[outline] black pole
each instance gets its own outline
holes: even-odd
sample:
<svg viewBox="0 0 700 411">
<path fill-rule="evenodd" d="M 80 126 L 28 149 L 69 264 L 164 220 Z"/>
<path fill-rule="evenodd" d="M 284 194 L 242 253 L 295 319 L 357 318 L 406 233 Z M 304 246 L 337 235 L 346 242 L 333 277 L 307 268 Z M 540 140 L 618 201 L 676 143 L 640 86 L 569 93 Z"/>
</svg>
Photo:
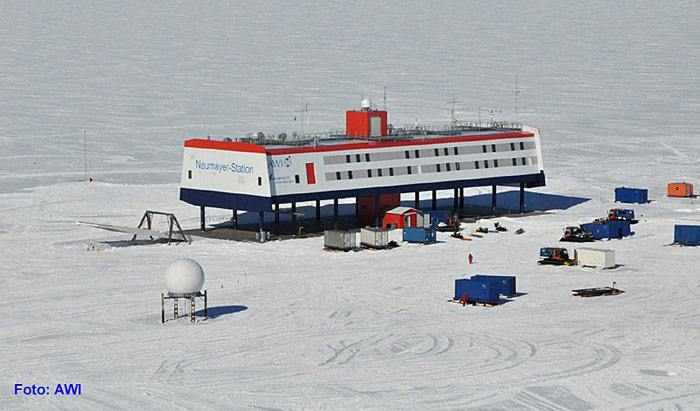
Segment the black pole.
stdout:
<svg viewBox="0 0 700 411">
<path fill-rule="evenodd" d="M 436 190 L 432 190 L 432 210 L 436 210 L 437 208 Z"/>
<path fill-rule="evenodd" d="M 419 209 L 420 207 L 420 194 L 417 190 L 415 193 L 414 207 L 415 209 Z"/>
<path fill-rule="evenodd" d="M 453 191 L 453 210 L 457 210 L 458 208 L 458 194 L 459 192 L 457 188 L 456 187 Z"/>
<path fill-rule="evenodd" d="M 462 209 L 464 208 L 464 188 L 459 188 L 459 208 Z"/>
<path fill-rule="evenodd" d="M 237 209 L 233 209 L 232 212 L 232 217 L 233 221 L 234 229 L 238 229 L 238 218 Z"/>
<path fill-rule="evenodd" d="M 261 231 L 263 230 L 264 220 L 264 213 L 265 212 L 261 211 L 259 213 L 259 231 Z"/>
<path fill-rule="evenodd" d="M 492 185 L 492 209 L 495 211 L 497 207 L 497 187 L 496 185 Z"/>
<path fill-rule="evenodd" d="M 321 209 L 320 200 L 316 200 L 316 220 L 319 221 L 321 220 Z"/>
<path fill-rule="evenodd" d="M 292 228 L 292 232 L 296 232 L 296 219 L 297 221 L 296 212 L 296 203 L 294 202 L 291 203 L 291 208 Z"/>
<path fill-rule="evenodd" d="M 338 202 L 338 198 L 334 198 L 333 201 L 333 216 L 334 228 L 337 229 L 338 225 L 338 216 L 339 212 L 338 207 L 339 209 Z"/>
<path fill-rule="evenodd" d="M 204 206 L 200 206 L 200 229 L 203 233 L 205 230 L 205 208 Z"/>
<path fill-rule="evenodd" d="M 525 189 L 525 185 L 524 183 L 520 183 L 520 192 L 519 205 L 520 213 L 524 213 L 525 207 L 525 192 L 524 187 Z"/>
<path fill-rule="evenodd" d="M 274 214 L 274 222 L 277 226 L 280 222 L 279 203 L 275 203 Z"/>
<path fill-rule="evenodd" d="M 379 227 L 380 225 L 380 196 L 375 194 L 374 199 L 374 217 L 375 215 L 374 223 L 374 227 Z"/>
</svg>

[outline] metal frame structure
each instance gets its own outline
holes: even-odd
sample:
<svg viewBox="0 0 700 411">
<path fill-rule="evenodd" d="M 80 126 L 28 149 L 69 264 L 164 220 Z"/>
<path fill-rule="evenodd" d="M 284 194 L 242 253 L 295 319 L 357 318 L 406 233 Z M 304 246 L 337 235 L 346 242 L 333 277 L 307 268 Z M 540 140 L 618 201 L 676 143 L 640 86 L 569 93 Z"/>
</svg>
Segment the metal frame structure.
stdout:
<svg viewBox="0 0 700 411">
<path fill-rule="evenodd" d="M 141 229 L 146 222 L 148 231 L 152 229 L 154 215 L 162 215 L 167 217 L 169 225 L 168 234 L 168 245 L 173 241 L 178 241 L 191 242 L 184 233 L 177 219 L 173 213 L 160 212 L 158 211 L 147 210 L 144 214 L 137 228 Z M 173 234 L 179 235 L 181 239 L 174 239 Z M 135 241 L 138 234 L 134 234 L 131 241 Z M 151 236 L 148 236 L 152 239 L 155 239 Z"/>
<path fill-rule="evenodd" d="M 179 298 L 180 299 L 190 300 L 190 314 L 191 322 L 194 324 L 195 320 L 196 298 L 203 298 L 204 304 L 204 317 L 208 319 L 208 305 L 207 290 L 202 291 L 204 292 L 199 291 L 195 293 L 172 293 L 168 292 L 167 294 L 161 292 L 161 319 L 162 323 L 166 323 L 165 316 L 165 300 L 172 299 L 173 301 L 173 319 L 177 320 L 179 318 L 178 305 Z"/>
</svg>

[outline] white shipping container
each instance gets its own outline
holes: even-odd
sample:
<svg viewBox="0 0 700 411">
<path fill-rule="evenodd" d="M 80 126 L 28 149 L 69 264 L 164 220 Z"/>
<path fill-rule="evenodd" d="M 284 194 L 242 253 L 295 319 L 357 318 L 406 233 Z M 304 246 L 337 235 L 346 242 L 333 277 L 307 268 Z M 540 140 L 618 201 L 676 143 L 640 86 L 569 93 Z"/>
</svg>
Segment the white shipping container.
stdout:
<svg viewBox="0 0 700 411">
<path fill-rule="evenodd" d="M 350 250 L 356 247 L 356 237 L 355 233 L 339 230 L 325 230 L 324 233 L 324 247 L 334 249 L 346 250 Z"/>
<path fill-rule="evenodd" d="M 612 268 L 616 267 L 614 250 L 604 249 L 583 248 L 579 248 L 574 250 L 574 259 L 576 265 L 600 268 Z"/>
<path fill-rule="evenodd" d="M 403 240 L 403 230 L 401 229 L 393 229 L 388 232 L 388 240 L 389 242 L 393 241 L 397 243 L 398 244 L 402 242 Z"/>
<path fill-rule="evenodd" d="M 381 228 L 361 228 L 361 245 L 363 245 L 372 248 L 387 248 L 389 240 L 388 230 Z"/>
</svg>

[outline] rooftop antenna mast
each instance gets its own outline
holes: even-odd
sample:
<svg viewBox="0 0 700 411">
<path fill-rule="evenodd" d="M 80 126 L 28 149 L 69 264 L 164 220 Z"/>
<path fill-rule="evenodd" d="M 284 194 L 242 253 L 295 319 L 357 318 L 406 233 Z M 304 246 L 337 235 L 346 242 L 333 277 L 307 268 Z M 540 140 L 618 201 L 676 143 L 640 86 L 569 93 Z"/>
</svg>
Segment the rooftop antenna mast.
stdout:
<svg viewBox="0 0 700 411">
<path fill-rule="evenodd" d="M 384 85 L 383 90 L 383 105 L 384 111 L 387 111 L 387 90 L 386 85 Z"/>
<path fill-rule="evenodd" d="M 305 105 L 304 100 L 302 96 L 301 101 L 301 105 L 300 110 L 295 110 L 295 113 L 300 113 L 301 118 L 300 127 L 300 137 L 303 137 L 304 133 L 304 125 L 305 113 L 309 112 L 309 106 L 307 102 Z M 295 117 L 295 122 L 296 120 L 296 115 Z"/>
<path fill-rule="evenodd" d="M 518 75 L 516 72 L 515 81 L 515 111 L 516 115 L 518 111 L 518 96 L 520 93 L 518 81 Z"/>
<path fill-rule="evenodd" d="M 458 100 L 456 96 L 452 101 L 446 102 L 451 105 L 450 113 L 451 117 L 451 123 L 452 127 L 456 126 L 457 120 L 456 122 L 455 113 L 455 105 L 462 102 Z"/>
<path fill-rule="evenodd" d="M 87 130 L 83 129 L 83 133 L 84 157 L 84 180 L 88 181 L 87 170 L 87 146 L 86 131 Z"/>
</svg>

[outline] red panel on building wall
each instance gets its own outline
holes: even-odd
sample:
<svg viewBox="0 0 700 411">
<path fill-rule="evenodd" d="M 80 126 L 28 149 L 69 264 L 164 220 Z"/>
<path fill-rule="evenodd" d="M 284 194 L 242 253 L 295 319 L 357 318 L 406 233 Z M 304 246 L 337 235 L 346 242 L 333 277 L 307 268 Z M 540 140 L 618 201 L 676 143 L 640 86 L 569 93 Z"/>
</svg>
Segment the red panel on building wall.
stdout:
<svg viewBox="0 0 700 411">
<path fill-rule="evenodd" d="M 316 184 L 315 171 L 314 167 L 314 163 L 306 163 L 306 167 L 307 183 L 310 184 Z"/>
</svg>

